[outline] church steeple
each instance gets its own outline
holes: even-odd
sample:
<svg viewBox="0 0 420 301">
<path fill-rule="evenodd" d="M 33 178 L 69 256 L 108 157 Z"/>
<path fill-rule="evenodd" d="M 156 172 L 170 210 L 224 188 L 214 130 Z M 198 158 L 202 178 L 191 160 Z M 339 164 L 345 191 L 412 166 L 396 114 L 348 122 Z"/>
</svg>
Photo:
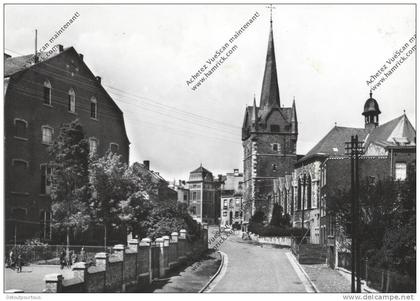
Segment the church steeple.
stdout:
<svg viewBox="0 0 420 301">
<path fill-rule="evenodd" d="M 272 108 L 276 107 L 280 108 L 280 100 L 278 83 L 277 76 L 276 64 L 275 55 L 273 33 L 272 21 L 270 18 L 270 29 L 268 45 L 267 53 L 266 58 L 266 62 L 260 101 L 260 109 L 263 110 L 267 108 Z"/>
</svg>

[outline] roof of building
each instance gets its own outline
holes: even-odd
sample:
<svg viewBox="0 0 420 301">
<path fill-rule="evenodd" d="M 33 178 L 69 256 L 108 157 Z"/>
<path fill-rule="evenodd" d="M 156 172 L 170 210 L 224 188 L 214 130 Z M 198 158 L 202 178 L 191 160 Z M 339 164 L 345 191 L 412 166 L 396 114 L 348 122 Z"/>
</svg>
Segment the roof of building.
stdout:
<svg viewBox="0 0 420 301">
<path fill-rule="evenodd" d="M 36 64 L 34 58 L 34 54 L 6 58 L 4 61 L 4 77 L 9 77 L 19 72 L 50 59 L 59 54 L 60 52 L 56 51 L 50 54 L 42 51 L 38 56 L 38 61 Z M 68 47 L 63 49 L 63 52 L 71 48 L 73 47 Z"/>
<path fill-rule="evenodd" d="M 369 133 L 369 130 L 364 128 L 334 127 L 302 158 L 297 163 L 301 163 L 311 158 L 321 156 L 327 157 L 332 156 L 343 156 L 346 154 L 345 147 L 345 142 L 350 141 L 351 136 L 358 135 L 359 141 L 364 141 L 364 145 L 365 149 L 372 143 L 382 147 L 405 146 L 414 146 L 416 138 L 416 131 L 405 114 L 404 114 L 388 122 L 373 129 Z"/>
<path fill-rule="evenodd" d="M 136 163 L 133 163 L 133 168 L 138 171 L 145 172 L 143 173 L 148 173 L 155 181 L 168 183 L 158 172 L 149 169 L 143 164 L 138 162 L 134 162 Z"/>
<path fill-rule="evenodd" d="M 305 156 L 297 162 L 303 162 L 315 156 L 340 156 L 345 155 L 345 142 L 350 141 L 352 135 L 358 135 L 359 141 L 363 141 L 368 133 L 367 129 L 361 128 L 355 128 L 334 126 Z"/>
<path fill-rule="evenodd" d="M 404 114 L 384 124 L 373 129 L 371 133 L 368 136 L 365 145 L 366 147 L 373 143 L 380 146 L 387 147 L 385 146 L 408 145 L 415 145 L 416 141 L 416 132 L 414 128 L 410 122 L 405 114 Z"/>
<path fill-rule="evenodd" d="M 196 169 L 190 172 L 189 182 L 194 181 L 203 181 L 205 180 L 209 181 L 213 181 L 213 174 L 208 170 L 202 166 L 202 164 L 200 164 L 200 166 Z M 199 175 L 198 177 L 196 176 Z"/>
</svg>

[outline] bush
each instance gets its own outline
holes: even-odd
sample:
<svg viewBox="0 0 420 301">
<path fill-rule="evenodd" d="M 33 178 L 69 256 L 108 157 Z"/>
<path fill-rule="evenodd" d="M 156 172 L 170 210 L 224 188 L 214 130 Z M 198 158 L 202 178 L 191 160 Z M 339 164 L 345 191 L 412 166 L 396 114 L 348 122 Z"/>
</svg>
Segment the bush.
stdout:
<svg viewBox="0 0 420 301">
<path fill-rule="evenodd" d="M 253 216 L 251 217 L 250 222 L 253 223 L 262 223 L 264 221 L 264 217 L 265 217 L 264 213 L 260 211 L 256 211 L 258 212 L 255 212 Z"/>
<path fill-rule="evenodd" d="M 258 235 L 266 237 L 289 236 L 293 236 L 297 238 L 301 238 L 305 233 L 307 229 L 302 230 L 301 228 L 296 228 L 285 226 L 279 227 L 281 226 L 266 225 L 266 226 L 260 223 L 250 223 L 249 228 L 248 228 L 250 233 L 251 232 Z"/>
</svg>

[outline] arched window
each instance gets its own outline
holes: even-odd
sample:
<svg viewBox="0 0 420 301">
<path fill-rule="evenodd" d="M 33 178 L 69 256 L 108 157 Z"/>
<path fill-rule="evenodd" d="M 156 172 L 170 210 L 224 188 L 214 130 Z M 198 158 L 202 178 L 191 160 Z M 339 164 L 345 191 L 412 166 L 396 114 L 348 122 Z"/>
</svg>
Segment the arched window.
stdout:
<svg viewBox="0 0 420 301">
<path fill-rule="evenodd" d="M 307 208 L 310 209 L 311 209 L 312 201 L 312 184 L 311 177 L 309 174 L 307 177 Z"/>
<path fill-rule="evenodd" d="M 91 118 L 96 119 L 97 119 L 97 101 L 95 97 L 92 97 L 90 101 L 91 103 Z"/>
<path fill-rule="evenodd" d="M 49 105 L 51 105 L 51 85 L 49 81 L 47 79 L 44 83 L 43 98 L 44 104 Z"/>
<path fill-rule="evenodd" d="M 301 191 L 302 187 L 301 189 L 302 183 L 301 185 L 301 180 L 299 177 L 298 181 L 297 194 L 297 210 L 300 210 L 301 208 L 301 195 L 302 195 Z"/>
<path fill-rule="evenodd" d="M 75 93 L 73 89 L 74 88 L 71 88 L 68 93 L 68 111 L 74 113 L 75 113 L 75 104 L 76 100 L 75 97 Z"/>
<path fill-rule="evenodd" d="M 23 138 L 27 140 L 27 130 L 28 124 L 26 120 L 18 118 L 16 118 L 14 119 L 15 131 L 15 137 L 18 138 Z"/>
</svg>

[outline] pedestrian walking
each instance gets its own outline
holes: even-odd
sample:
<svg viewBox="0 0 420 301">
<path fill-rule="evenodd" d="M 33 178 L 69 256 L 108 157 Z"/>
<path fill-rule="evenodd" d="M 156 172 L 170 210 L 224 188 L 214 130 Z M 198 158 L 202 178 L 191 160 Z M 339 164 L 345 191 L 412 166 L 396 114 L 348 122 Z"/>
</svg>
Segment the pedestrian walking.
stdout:
<svg viewBox="0 0 420 301">
<path fill-rule="evenodd" d="M 83 246 L 81 249 L 79 258 L 81 262 L 86 262 L 86 254 Z"/>
<path fill-rule="evenodd" d="M 20 253 L 17 258 L 17 263 L 16 261 L 17 267 L 17 273 L 20 273 L 22 270 L 23 261 L 22 256 Z"/>
<path fill-rule="evenodd" d="M 76 263 L 78 258 L 76 257 L 78 257 L 75 251 L 72 251 L 71 254 L 71 261 L 73 264 Z"/>
<path fill-rule="evenodd" d="M 12 249 L 9 254 L 8 260 L 8 264 L 11 269 L 14 269 L 14 254 L 13 249 Z"/>
<path fill-rule="evenodd" d="M 69 251 L 67 254 L 66 260 L 67 264 L 67 268 L 71 268 L 72 262 L 72 251 Z"/>
<path fill-rule="evenodd" d="M 66 252 L 64 248 L 63 249 L 60 255 L 60 268 L 63 269 L 66 264 Z"/>
</svg>

